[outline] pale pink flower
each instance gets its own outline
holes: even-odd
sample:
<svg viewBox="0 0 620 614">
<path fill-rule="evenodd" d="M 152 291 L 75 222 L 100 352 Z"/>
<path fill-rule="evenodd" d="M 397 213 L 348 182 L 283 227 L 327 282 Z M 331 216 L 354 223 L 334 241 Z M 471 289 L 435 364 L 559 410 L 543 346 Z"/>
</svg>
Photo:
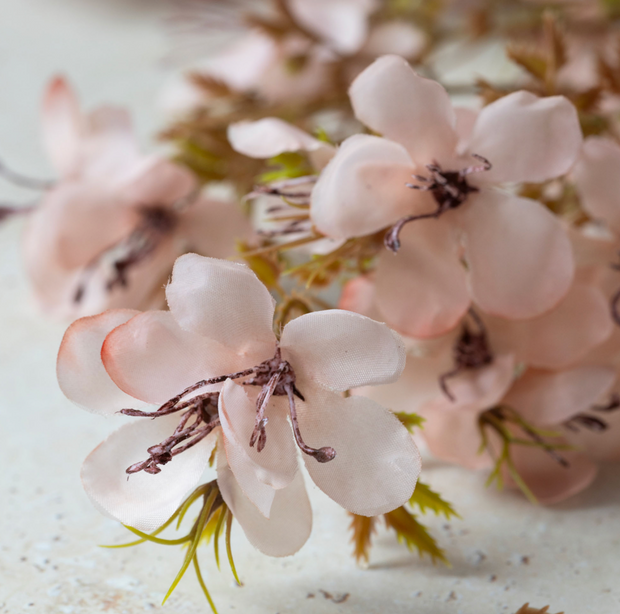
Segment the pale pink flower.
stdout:
<svg viewBox="0 0 620 614">
<path fill-rule="evenodd" d="M 398 256 L 382 255 L 377 270 L 379 308 L 390 325 L 413 337 L 432 337 L 454 328 L 473 300 L 489 314 L 510 318 L 536 317 L 555 306 L 570 288 L 574 267 L 570 241 L 556 218 L 538 203 L 492 188 L 496 184 L 545 181 L 566 173 L 577 157 L 582 140 L 576 109 L 562 96 L 539 98 L 525 91 L 513 93 L 484 108 L 477 117 L 468 139 L 460 144 L 455 112 L 446 91 L 438 83 L 418 76 L 401 57 L 385 56 L 366 69 L 349 88 L 356 117 L 380 136 L 357 135 L 345 140 L 318 180 L 312 193 L 311 216 L 317 229 L 334 240 L 368 235 L 392 227 L 385 242 Z"/>
<path fill-rule="evenodd" d="M 377 515 L 399 507 L 411 496 L 420 470 L 419 453 L 406 429 L 392 413 L 364 397 L 343 398 L 340 391 L 397 380 L 404 365 L 404 348 L 399 337 L 384 325 L 359 315 L 337 310 L 311 313 L 287 323 L 277 341 L 272 329 L 275 303 L 267 290 L 245 265 L 187 254 L 179 258 L 166 291 L 170 312 L 111 311 L 75 322 L 66 332 L 58 357 L 58 379 L 63 392 L 72 400 L 90 411 L 107 415 L 141 403 L 162 405 L 152 420 L 139 420 L 116 431 L 87 458 L 81 474 L 86 491 L 99 509 L 126 524 L 148 531 L 159 527 L 198 483 L 216 443 L 218 482 L 223 498 L 256 548 L 277 557 L 293 553 L 306 541 L 311 528 L 311 511 L 299 469 L 298 447 L 311 479 L 336 502 L 356 514 Z M 182 409 L 190 412 L 189 422 L 180 424 Z M 128 415 L 144 415 L 139 411 L 128 411 Z"/>
<path fill-rule="evenodd" d="M 618 339 L 612 336 L 613 327 L 606 297 L 598 286 L 578 279 L 557 307 L 543 315 L 529 320 L 513 321 L 472 313 L 462 322 L 462 327 L 432 341 L 410 342 L 410 354 L 403 374 L 397 383 L 358 391 L 397 411 L 416 412 L 426 418 L 422 435 L 432 454 L 439 458 L 473 469 L 490 468 L 493 459 L 487 451 L 480 453 L 481 440 L 479 418 L 486 411 L 506 405 L 533 426 L 557 432 L 561 437 L 550 441 L 555 444 L 577 443 L 577 450 L 561 450 L 556 453 L 521 445 L 512 445 L 513 461 L 522 478 L 541 502 L 552 503 L 568 497 L 586 487 L 596 475 L 595 459 L 619 460 L 620 411 L 614 412 L 616 404 L 609 405 L 608 400 L 618 373 Z M 376 290 L 370 278 L 358 278 L 345 286 L 340 306 L 376 317 L 374 298 Z M 534 441 L 531 434 L 519 432 L 517 436 Z M 499 441 L 492 434 L 490 440 L 496 450 Z"/>
<path fill-rule="evenodd" d="M 248 235 L 247 223 L 234 204 L 211 200 L 198 195 L 196 178 L 187 170 L 160 157 L 145 157 L 139 153 L 127 110 L 105 105 L 86 115 L 81 113 L 76 96 L 64 79 L 56 78 L 50 84 L 44 97 L 42 114 L 44 141 L 51 160 L 60 176 L 53 188 L 44 195 L 36 211 L 31 216 L 25 235 L 24 252 L 27 270 L 33 283 L 36 297 L 43 310 L 54 316 L 72 318 L 98 312 L 110 307 L 146 307 L 161 300 L 161 289 L 177 256 L 189 249 L 223 257 L 234 251 L 234 237 Z"/>
</svg>

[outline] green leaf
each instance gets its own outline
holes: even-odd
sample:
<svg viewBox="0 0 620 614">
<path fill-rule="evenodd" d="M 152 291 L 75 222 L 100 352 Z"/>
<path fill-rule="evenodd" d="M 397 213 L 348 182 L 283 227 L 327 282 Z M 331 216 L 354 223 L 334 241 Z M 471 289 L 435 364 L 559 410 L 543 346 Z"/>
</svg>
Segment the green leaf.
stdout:
<svg viewBox="0 0 620 614">
<path fill-rule="evenodd" d="M 453 517 L 462 518 L 454 509 L 451 504 L 442 498 L 440 494 L 435 492 L 427 485 L 418 481 L 414 492 L 409 502 L 410 506 L 417 506 L 423 515 L 429 510 L 433 511 L 437 515 L 442 515 L 447 519 Z"/>
<path fill-rule="evenodd" d="M 414 428 L 422 428 L 426 419 L 419 415 L 414 413 L 398 412 L 394 412 L 394 414 L 401 422 L 405 426 L 409 432 L 412 432 Z"/>
<path fill-rule="evenodd" d="M 417 549 L 420 556 L 429 555 L 434 563 L 438 560 L 449 567 L 451 566 L 444 553 L 435 540 L 424 526 L 416 519 L 415 515 L 411 513 L 402 506 L 384 515 L 385 522 L 387 527 L 393 529 L 396 533 L 398 541 L 405 544 L 409 550 Z"/>
</svg>

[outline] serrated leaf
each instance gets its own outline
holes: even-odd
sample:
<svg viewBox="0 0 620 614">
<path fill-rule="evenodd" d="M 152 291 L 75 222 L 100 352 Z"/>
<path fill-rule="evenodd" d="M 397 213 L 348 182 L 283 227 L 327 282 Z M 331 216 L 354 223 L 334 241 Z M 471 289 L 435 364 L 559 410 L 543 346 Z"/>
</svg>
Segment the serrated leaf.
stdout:
<svg viewBox="0 0 620 614">
<path fill-rule="evenodd" d="M 450 564 L 443 551 L 425 527 L 418 521 L 414 515 L 401 506 L 395 510 L 384 515 L 385 522 L 387 527 L 393 529 L 396 533 L 398 541 L 405 544 L 409 550 L 417 549 L 420 556 L 429 555 L 434 563 L 438 560 L 442 562 L 449 568 Z"/>
<path fill-rule="evenodd" d="M 565 37 L 563 32 L 558 24 L 556 15 L 551 12 L 546 12 L 543 17 L 544 30 L 549 57 L 549 63 L 555 73 L 566 64 L 567 58 Z"/>
<path fill-rule="evenodd" d="M 442 515 L 447 519 L 453 517 L 462 518 L 454 509 L 451 504 L 442 498 L 441 495 L 435 492 L 427 485 L 419 481 L 409 502 L 410 506 L 417 506 L 423 515 L 429 510 L 433 511 L 437 515 Z"/>
<path fill-rule="evenodd" d="M 350 527 L 353 533 L 351 542 L 354 544 L 354 557 L 359 564 L 362 561 L 368 564 L 372 536 L 376 531 L 376 517 L 371 517 L 361 516 L 351 513 L 348 514 L 352 517 Z"/>
<path fill-rule="evenodd" d="M 529 607 L 529 603 L 525 603 L 515 614 L 552 614 L 548 612 L 549 606 L 544 607 L 539 609 L 537 608 L 533 608 Z M 557 614 L 565 614 L 561 612 Z"/>
<path fill-rule="evenodd" d="M 425 418 L 419 415 L 414 413 L 398 412 L 394 412 L 394 414 L 407 429 L 410 432 L 412 432 L 414 428 L 422 428 Z"/>
<path fill-rule="evenodd" d="M 509 58 L 520 66 L 536 79 L 540 80 L 544 80 L 546 76 L 548 67 L 548 62 L 539 51 L 531 49 L 526 47 L 512 44 L 507 46 L 506 52 Z"/>
</svg>

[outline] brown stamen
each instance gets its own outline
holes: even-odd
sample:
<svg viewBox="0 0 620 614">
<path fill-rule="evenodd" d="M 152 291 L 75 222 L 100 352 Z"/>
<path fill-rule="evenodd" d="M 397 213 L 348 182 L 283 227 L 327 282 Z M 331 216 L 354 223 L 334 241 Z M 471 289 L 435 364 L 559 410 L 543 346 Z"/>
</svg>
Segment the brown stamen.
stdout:
<svg viewBox="0 0 620 614">
<path fill-rule="evenodd" d="M 124 409 L 119 412 L 127 416 L 157 418 L 184 410 L 179 423 L 173 434 L 161 443 L 148 448 L 149 458 L 129 467 L 126 471 L 129 475 L 141 471 L 153 474 L 161 472 L 159 466 L 170 462 L 172 458 L 193 446 L 210 434 L 220 423 L 218 412 L 219 392 L 204 392 L 184 401 L 185 397 L 203 388 L 220 383 L 228 379 L 237 379 L 253 375 L 253 379 L 242 381 L 243 385 L 262 387 L 256 402 L 256 420 L 254 429 L 249 442 L 250 448 L 256 445 L 258 453 L 263 450 L 267 442 L 266 427 L 269 421 L 265 414 L 271 396 L 287 396 L 289 401 L 289 412 L 296 442 L 301 450 L 323 464 L 336 457 L 336 451 L 330 447 L 315 449 L 306 445 L 301 436 L 297 418 L 294 397 L 305 400 L 295 385 L 296 376 L 289 362 L 282 360 L 280 347 L 277 345 L 274 357 L 250 369 L 197 382 L 163 404 L 154 413 L 135 409 Z"/>
<path fill-rule="evenodd" d="M 112 274 L 105 284 L 108 293 L 117 287 L 126 288 L 129 283 L 128 274 L 130 270 L 153 254 L 166 236 L 170 235 L 178 223 L 178 212 L 190 202 L 187 196 L 171 206 L 159 205 L 149 205 L 139 208 L 140 220 L 136 226 L 129 235 L 118 242 L 106 248 L 96 255 L 85 268 L 82 278 L 74 294 L 74 302 L 79 303 L 83 300 L 88 284 L 95 273 L 106 261 L 111 261 Z M 190 198 L 195 198 L 194 192 Z"/>
<path fill-rule="evenodd" d="M 447 380 L 457 375 L 463 371 L 477 369 L 492 363 L 493 359 L 493 355 L 488 340 L 488 336 L 486 328 L 482 320 L 474 310 L 470 309 L 468 314 L 476 325 L 478 332 L 473 332 L 464 322 L 462 332 L 453 349 L 454 364 L 454 368 L 440 376 L 439 380 L 439 384 L 443 392 L 452 402 L 457 401 L 447 386 Z"/>
<path fill-rule="evenodd" d="M 470 185 L 465 178 L 471 174 L 490 170 L 493 166 L 487 159 L 477 154 L 470 154 L 475 158 L 481 161 L 482 165 L 473 165 L 458 171 L 444 171 L 437 162 L 425 166 L 430 172 L 430 178 L 419 175 L 413 175 L 414 179 L 424 184 L 405 184 L 411 189 L 431 192 L 437 204 L 435 211 L 423 214 L 404 217 L 387 231 L 384 240 L 385 247 L 396 254 L 401 245 L 399 237 L 403 227 L 408 223 L 423 219 L 438 218 L 449 210 L 459 207 L 466 201 L 469 194 L 480 191 L 477 187 Z"/>
<path fill-rule="evenodd" d="M 565 427 L 574 432 L 578 432 L 580 427 L 596 432 L 601 432 L 606 431 L 609 427 L 607 422 L 596 416 L 586 413 L 579 413 L 564 423 Z M 617 393 L 612 393 L 608 402 L 604 405 L 592 405 L 591 410 L 598 412 L 609 413 L 620 409 L 620 395 Z"/>
<path fill-rule="evenodd" d="M 302 439 L 299 427 L 297 416 L 294 395 L 295 397 L 294 387 L 291 385 L 287 385 L 286 390 L 289 402 L 289 411 L 294 434 L 297 444 L 301 451 L 310 456 L 313 456 L 318 462 L 323 463 L 333 460 L 336 456 L 336 451 L 331 447 L 323 447 L 319 449 L 315 449 L 308 446 Z"/>
</svg>

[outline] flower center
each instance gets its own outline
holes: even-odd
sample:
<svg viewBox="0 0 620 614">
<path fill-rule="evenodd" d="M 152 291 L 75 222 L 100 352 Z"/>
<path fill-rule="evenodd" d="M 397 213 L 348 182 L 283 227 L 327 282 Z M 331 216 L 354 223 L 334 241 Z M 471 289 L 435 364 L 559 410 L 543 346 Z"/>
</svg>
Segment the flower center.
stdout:
<svg viewBox="0 0 620 614">
<path fill-rule="evenodd" d="M 268 420 L 265 414 L 271 396 L 287 396 L 291 422 L 296 442 L 301 451 L 322 463 L 329 462 L 335 458 L 336 452 L 332 447 L 311 448 L 303 441 L 298 422 L 295 397 L 305 400 L 302 394 L 295 386 L 296 376 L 289 362 L 282 359 L 280 349 L 277 345 L 274 357 L 252 368 L 239 372 L 199 381 L 165 403 L 154 412 L 145 412 L 133 409 L 123 409 L 120 413 L 130 416 L 155 418 L 182 411 L 180 422 L 173 434 L 168 438 L 159 444 L 148 448 L 149 458 L 132 465 L 125 471 L 129 474 L 145 471 L 154 474 L 161 472 L 159 465 L 163 465 L 171 461 L 173 457 L 194 446 L 221 424 L 218 412 L 219 392 L 206 392 L 184 400 L 191 394 L 205 387 L 223 382 L 228 379 L 239 379 L 253 375 L 253 378 L 240 382 L 244 385 L 261 387 L 261 391 L 257 397 L 255 425 L 249 443 L 250 447 L 256 446 L 258 453 L 263 450 L 267 442 L 266 427 Z"/>
<path fill-rule="evenodd" d="M 171 233 L 177 225 L 178 217 L 176 211 L 169 207 L 158 205 L 149 205 L 141 208 L 139 222 L 130 234 L 120 241 L 96 255 L 86 267 L 83 275 L 74 295 L 74 303 L 80 303 L 84 297 L 88 283 L 95 272 L 104 261 L 111 261 L 112 274 L 106 283 L 106 291 L 111 291 L 118 286 L 125 288 L 128 286 L 128 274 L 131 269 L 142 262 L 156 250 L 163 238 Z"/>
<path fill-rule="evenodd" d="M 422 184 L 405 184 L 412 189 L 431 192 L 437 205 L 435 211 L 428 213 L 404 217 L 388 230 L 384 239 L 385 246 L 391 251 L 395 253 L 400 249 L 400 243 L 399 236 L 402 229 L 407 223 L 421 219 L 438 218 L 449 210 L 457 208 L 465 202 L 470 193 L 479 192 L 478 188 L 469 184 L 466 177 L 471 174 L 490 170 L 492 166 L 488 160 L 477 154 L 470 155 L 480 161 L 482 165 L 473 165 L 457 171 L 444 171 L 437 162 L 425 166 L 430 171 L 430 176 L 414 175 L 412 177 Z"/>
<path fill-rule="evenodd" d="M 468 314 L 478 330 L 473 332 L 465 322 L 461 333 L 453 348 L 454 368 L 440 376 L 439 381 L 440 386 L 445 395 L 452 401 L 457 401 L 447 386 L 447 380 L 466 370 L 472 370 L 481 368 L 493 362 L 493 355 L 489 345 L 487 332 L 483 322 L 473 309 L 470 309 Z"/>
</svg>

